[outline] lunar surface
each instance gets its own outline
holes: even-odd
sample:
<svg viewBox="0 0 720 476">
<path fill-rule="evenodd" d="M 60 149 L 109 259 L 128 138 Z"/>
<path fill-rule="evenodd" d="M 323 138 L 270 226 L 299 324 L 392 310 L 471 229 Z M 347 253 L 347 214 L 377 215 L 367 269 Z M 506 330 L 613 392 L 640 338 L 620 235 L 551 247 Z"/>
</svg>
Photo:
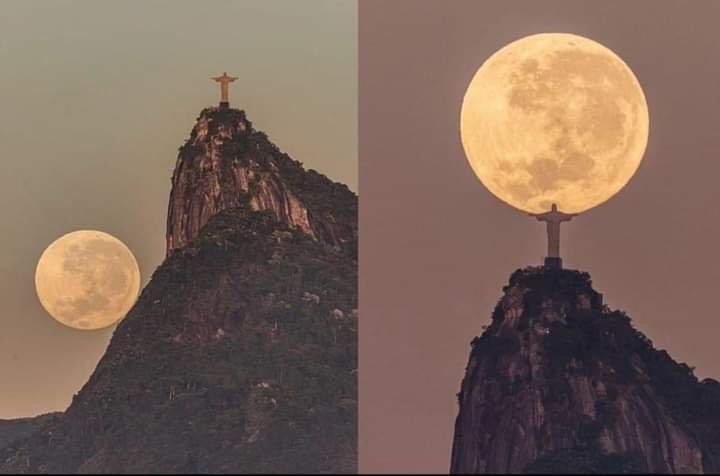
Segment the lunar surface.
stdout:
<svg viewBox="0 0 720 476">
<path fill-rule="evenodd" d="M 537 213 L 548 211 L 555 202 L 562 212 L 579 213 L 605 202 L 624 187 L 636 171 L 642 159 L 648 141 L 649 117 L 646 100 L 638 80 L 620 57 L 599 43 L 576 35 L 557 33 L 531 35 L 509 44 L 495 53 L 479 68 L 466 91 L 461 110 L 461 138 L 468 160 L 479 179 L 498 198 L 523 211 Z"/>
<path fill-rule="evenodd" d="M 43 252 L 38 263 L 35 276 L 36 290 L 41 303 L 48 313 L 59 322 L 73 328 L 85 330 L 92 330 L 107 327 L 122 319 L 135 302 L 140 288 L 140 274 L 138 265 L 131 251 L 119 240 L 109 234 L 97 231 L 81 230 L 64 235 L 55 241 Z"/>
</svg>

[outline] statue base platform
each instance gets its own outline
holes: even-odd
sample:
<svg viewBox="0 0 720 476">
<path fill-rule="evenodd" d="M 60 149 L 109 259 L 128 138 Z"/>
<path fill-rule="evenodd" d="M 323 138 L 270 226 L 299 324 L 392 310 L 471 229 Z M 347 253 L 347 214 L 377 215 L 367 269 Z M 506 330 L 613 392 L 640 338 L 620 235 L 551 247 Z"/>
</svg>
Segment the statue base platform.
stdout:
<svg viewBox="0 0 720 476">
<path fill-rule="evenodd" d="M 562 269 L 562 259 L 558 257 L 546 257 L 544 261 L 544 267 L 550 269 Z"/>
</svg>

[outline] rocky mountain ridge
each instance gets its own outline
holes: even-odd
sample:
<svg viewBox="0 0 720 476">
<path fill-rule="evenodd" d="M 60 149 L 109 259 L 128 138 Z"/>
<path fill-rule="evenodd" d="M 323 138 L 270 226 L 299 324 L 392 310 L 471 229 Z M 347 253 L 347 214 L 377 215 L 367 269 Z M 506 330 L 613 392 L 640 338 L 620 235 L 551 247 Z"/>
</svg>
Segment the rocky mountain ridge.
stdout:
<svg viewBox="0 0 720 476">
<path fill-rule="evenodd" d="M 181 150 L 175 171 L 168 215 L 168 254 L 125 319 L 117 327 L 106 352 L 89 379 L 64 413 L 27 437 L 16 439 L 0 449 L 0 473 L 354 473 L 357 466 L 357 196 L 346 187 L 308 170 L 279 151 L 261 132 L 255 131 L 240 110 L 204 109 L 188 143 Z"/>
<path fill-rule="evenodd" d="M 202 110 L 187 141 L 180 149 L 172 179 L 172 188 L 168 208 L 167 231 L 167 251 L 168 255 L 193 239 L 212 216 L 224 210 L 246 203 L 252 211 L 270 210 L 278 221 L 299 229 L 314 238 L 339 247 L 356 248 L 357 225 L 353 218 L 356 214 L 356 201 L 345 185 L 335 183 L 314 171 L 305 171 L 301 164 L 280 151 L 263 132 L 255 130 L 243 110 L 213 107 Z"/>
<path fill-rule="evenodd" d="M 720 384 L 712 378 L 699 382 L 689 366 L 675 362 L 666 352 L 654 349 L 650 340 L 632 327 L 629 316 L 620 311 L 614 311 L 602 304 L 602 296 L 594 290 L 589 274 L 568 270 L 553 270 L 540 267 L 515 271 L 493 313 L 490 326 L 472 342 L 472 351 L 458 398 L 459 412 L 456 422 L 451 465 L 451 473 L 625 473 L 640 472 L 663 473 L 711 473 L 720 471 Z"/>
</svg>

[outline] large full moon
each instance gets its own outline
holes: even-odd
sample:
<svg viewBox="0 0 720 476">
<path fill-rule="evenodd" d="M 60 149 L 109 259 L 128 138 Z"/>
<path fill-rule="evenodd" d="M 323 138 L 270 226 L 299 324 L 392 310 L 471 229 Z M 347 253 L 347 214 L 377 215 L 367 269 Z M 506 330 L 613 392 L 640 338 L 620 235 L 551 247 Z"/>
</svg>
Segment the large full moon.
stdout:
<svg viewBox="0 0 720 476">
<path fill-rule="evenodd" d="M 573 34 L 549 33 L 529 36 L 510 43 L 489 57 L 476 73 L 466 91 L 461 110 L 461 138 L 468 160 L 479 179 L 498 198 L 523 211 L 537 213 L 548 211 L 554 202 L 562 212 L 579 213 L 605 202 L 624 187 L 638 168 L 647 145 L 649 126 L 648 108 L 641 86 L 631 70 L 615 53 L 597 42 Z"/>
<path fill-rule="evenodd" d="M 118 239 L 104 232 L 87 230 L 80 230 L 64 235 L 52 243 L 42 254 L 37 265 L 35 277 L 36 290 L 41 303 L 48 313 L 59 322 L 73 328 L 85 330 L 92 330 L 107 327 L 122 319 L 135 302 L 140 288 L 140 274 L 138 265 L 131 251 Z"/>
</svg>

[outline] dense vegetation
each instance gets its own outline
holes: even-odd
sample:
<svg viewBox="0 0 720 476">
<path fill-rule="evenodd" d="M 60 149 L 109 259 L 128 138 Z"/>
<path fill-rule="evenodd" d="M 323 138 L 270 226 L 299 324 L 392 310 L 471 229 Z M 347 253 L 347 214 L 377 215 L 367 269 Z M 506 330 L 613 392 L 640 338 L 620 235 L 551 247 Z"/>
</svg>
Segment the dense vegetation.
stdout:
<svg viewBox="0 0 720 476">
<path fill-rule="evenodd" d="M 117 329 L 107 352 L 61 421 L 0 453 L 4 471 L 39 472 L 176 472 L 197 473 L 220 472 L 356 472 L 357 387 L 357 319 L 356 262 L 343 252 L 277 223 L 270 213 L 250 212 L 240 207 L 214 216 L 195 241 L 172 255 L 155 273 L 133 310 Z"/>
<path fill-rule="evenodd" d="M 525 468 L 528 473 L 564 474 L 618 474 L 639 472 L 642 466 L 637 454 L 606 454 L 598 443 L 602 430 L 613 428 L 618 414 L 617 399 L 622 392 L 649 392 L 677 423 L 695 439 L 703 450 L 703 467 L 720 473 L 720 383 L 712 379 L 698 380 L 688 365 L 674 361 L 666 351 L 655 349 L 650 339 L 633 327 L 630 317 L 621 311 L 612 310 L 602 304 L 602 296 L 593 289 L 589 274 L 572 270 L 561 270 L 532 267 L 513 272 L 504 292 L 521 292 L 522 314 L 513 333 L 500 331 L 505 321 L 504 298 L 499 301 L 493 313 L 491 324 L 482 335 L 473 341 L 473 357 L 482 364 L 485 377 L 496 379 L 504 396 L 516 395 L 523 390 L 523 381 L 508 381 L 503 364 L 525 345 L 530 333 L 544 328 L 542 383 L 545 409 L 560 407 L 573 398 L 573 390 L 569 384 L 569 376 L 579 372 L 603 384 L 605 391 L 595 404 L 595 418 L 580 418 L 573 430 L 575 446 L 543 455 Z M 536 321 L 550 301 L 562 319 L 540 324 Z M 588 298 L 583 306 L 578 303 L 579 295 Z M 493 428 L 494 421 L 486 421 L 483 425 Z M 462 391 L 458 396 L 462 402 Z"/>
<path fill-rule="evenodd" d="M 30 418 L 23 418 L 8 420 L 0 420 L 0 448 L 3 448 L 16 441 L 29 436 L 48 425 L 57 422 L 61 417 L 61 413 L 50 413 Z"/>
</svg>

